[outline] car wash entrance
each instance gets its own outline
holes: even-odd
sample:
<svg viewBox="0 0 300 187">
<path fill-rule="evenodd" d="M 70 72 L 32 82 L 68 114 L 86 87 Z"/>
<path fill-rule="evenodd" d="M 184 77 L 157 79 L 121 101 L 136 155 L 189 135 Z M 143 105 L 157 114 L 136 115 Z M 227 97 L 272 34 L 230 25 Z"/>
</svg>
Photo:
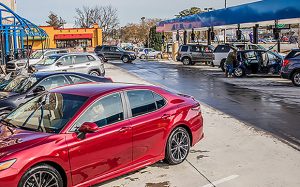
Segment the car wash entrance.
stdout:
<svg viewBox="0 0 300 187">
<path fill-rule="evenodd" d="M 244 43 L 249 42 L 255 44 L 259 43 L 270 44 L 267 48 L 271 47 L 279 52 L 285 50 L 285 46 L 284 42 L 294 41 L 295 45 L 298 41 L 295 40 L 299 33 L 300 13 L 300 1 L 296 0 L 283 1 L 279 0 L 264 0 L 256 2 L 228 8 L 211 11 L 185 17 L 168 20 L 158 23 L 157 30 L 159 32 L 171 32 L 173 36 L 173 51 L 176 51 L 178 44 L 191 43 L 205 43 L 208 45 L 221 43 L 236 42 Z M 291 28 L 297 29 L 297 33 L 290 33 Z M 265 34 L 265 37 L 262 37 L 262 30 Z"/>
</svg>

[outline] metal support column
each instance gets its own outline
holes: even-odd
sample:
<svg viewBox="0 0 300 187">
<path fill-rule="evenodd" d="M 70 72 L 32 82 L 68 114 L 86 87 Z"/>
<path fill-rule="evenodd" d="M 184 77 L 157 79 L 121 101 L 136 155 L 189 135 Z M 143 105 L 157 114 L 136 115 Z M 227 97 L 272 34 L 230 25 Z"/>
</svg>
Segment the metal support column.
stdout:
<svg viewBox="0 0 300 187">
<path fill-rule="evenodd" d="M 259 40 L 258 42 L 259 38 L 258 33 L 259 33 L 258 28 L 259 30 L 259 26 L 260 25 L 256 24 L 255 25 L 253 28 L 253 42 L 254 44 L 258 44 Z"/>
<path fill-rule="evenodd" d="M 207 39 L 208 45 L 211 45 L 211 35 L 212 29 L 210 28 L 208 28 L 207 35 Z"/>
<path fill-rule="evenodd" d="M 280 40 L 281 40 L 280 35 L 277 41 L 277 50 L 280 54 L 281 49 L 281 45 Z M 278 28 L 279 30 L 278 25 L 278 20 L 275 20 L 275 28 L 276 32 Z M 277 31 L 279 32 L 278 34 L 279 36 L 280 30 Z"/>
</svg>

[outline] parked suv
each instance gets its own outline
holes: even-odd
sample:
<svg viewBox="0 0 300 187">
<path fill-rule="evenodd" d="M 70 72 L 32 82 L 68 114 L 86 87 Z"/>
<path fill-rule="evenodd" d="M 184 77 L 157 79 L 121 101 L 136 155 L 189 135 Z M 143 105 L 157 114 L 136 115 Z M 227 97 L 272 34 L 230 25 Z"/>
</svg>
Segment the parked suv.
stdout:
<svg viewBox="0 0 300 187">
<path fill-rule="evenodd" d="M 282 78 L 291 80 L 295 86 L 296 86 L 300 87 L 300 49 L 294 49 L 288 54 L 284 60 L 282 69 L 281 70 L 281 74 Z"/>
<path fill-rule="evenodd" d="M 221 44 L 216 47 L 214 51 L 214 54 L 215 58 L 213 62 L 213 66 L 216 66 L 220 68 L 221 68 L 224 72 L 226 68 L 225 66 L 225 62 L 229 53 L 235 49 L 240 51 L 241 50 L 265 50 L 265 48 L 260 45 L 253 44 L 249 44 L 245 43 L 246 44 L 238 43 L 234 43 L 232 44 Z"/>
<path fill-rule="evenodd" d="M 261 50 L 243 50 L 237 52 L 237 61 L 234 65 L 234 72 L 233 72 L 236 77 L 241 77 L 248 74 L 255 74 L 260 73 L 265 74 L 269 73 L 274 74 L 279 74 L 282 63 L 282 59 L 277 53 L 277 55 L 272 52 L 273 51 Z"/>
<path fill-rule="evenodd" d="M 55 54 L 61 54 L 68 53 L 68 50 L 62 49 L 49 49 L 45 50 L 38 50 L 32 53 L 29 58 L 29 65 L 34 65 L 46 57 Z M 6 66 L 6 72 L 9 73 L 13 73 L 14 75 L 19 72 L 22 68 L 24 68 L 26 64 L 28 59 L 21 59 L 17 60 L 9 61 Z"/>
<path fill-rule="evenodd" d="M 73 72 L 84 73 L 97 76 L 104 76 L 105 74 L 104 64 L 102 60 L 97 57 L 97 55 L 88 53 L 73 53 L 75 54 L 70 53 L 68 54 L 61 54 L 53 55 L 49 56 L 42 60 L 38 63 L 32 68 L 36 71 L 52 71 Z"/>
<path fill-rule="evenodd" d="M 235 49 L 239 51 L 250 50 L 262 50 L 267 51 L 267 50 L 267 49 L 262 46 L 258 44 L 246 43 L 233 43 L 229 44 L 228 43 L 224 44 L 221 44 L 216 47 L 214 51 L 215 59 L 213 62 L 213 66 L 217 66 L 222 69 L 223 72 L 226 69 L 225 62 L 229 53 L 234 49 Z M 282 60 L 285 56 L 285 54 L 281 53 L 273 52 L 275 51 L 268 50 L 271 53 L 272 53 L 273 56 L 281 57 Z"/>
<path fill-rule="evenodd" d="M 134 52 L 125 51 L 125 50 L 119 47 L 115 46 L 98 46 L 95 48 L 95 52 L 99 57 L 99 58 L 103 59 L 104 62 L 106 62 L 110 60 L 121 60 L 125 63 L 129 63 L 135 60 L 136 58 L 136 56 Z"/>
<path fill-rule="evenodd" d="M 186 45 L 181 45 L 179 48 L 177 57 L 177 61 L 181 61 L 184 65 L 193 65 L 197 62 L 199 62 L 212 63 L 214 59 L 213 48 L 212 46 L 203 45 L 199 44 L 190 44 Z"/>
</svg>

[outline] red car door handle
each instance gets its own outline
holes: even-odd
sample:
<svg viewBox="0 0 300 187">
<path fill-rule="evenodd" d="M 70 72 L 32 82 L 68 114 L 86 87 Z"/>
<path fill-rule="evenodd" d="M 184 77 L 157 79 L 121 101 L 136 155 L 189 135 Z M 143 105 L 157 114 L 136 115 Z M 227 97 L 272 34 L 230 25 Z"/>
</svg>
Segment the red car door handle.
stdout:
<svg viewBox="0 0 300 187">
<path fill-rule="evenodd" d="M 122 133 L 126 132 L 130 130 L 130 127 L 125 126 L 127 127 L 123 127 L 118 131 L 121 133 Z"/>
<path fill-rule="evenodd" d="M 170 118 L 172 116 L 169 114 L 164 114 L 161 118 L 161 119 L 166 120 Z"/>
</svg>

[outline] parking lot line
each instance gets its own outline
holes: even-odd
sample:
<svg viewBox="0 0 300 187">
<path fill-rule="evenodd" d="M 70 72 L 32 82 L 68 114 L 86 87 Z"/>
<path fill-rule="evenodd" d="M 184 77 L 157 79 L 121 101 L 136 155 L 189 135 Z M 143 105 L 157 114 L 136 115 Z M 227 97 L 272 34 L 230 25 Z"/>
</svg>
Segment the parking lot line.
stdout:
<svg viewBox="0 0 300 187">
<path fill-rule="evenodd" d="M 232 175 L 230 176 L 225 178 L 212 182 L 212 184 L 208 184 L 201 187 L 213 187 L 219 184 L 226 182 L 230 180 L 232 180 L 240 176 L 236 175 Z"/>
</svg>

